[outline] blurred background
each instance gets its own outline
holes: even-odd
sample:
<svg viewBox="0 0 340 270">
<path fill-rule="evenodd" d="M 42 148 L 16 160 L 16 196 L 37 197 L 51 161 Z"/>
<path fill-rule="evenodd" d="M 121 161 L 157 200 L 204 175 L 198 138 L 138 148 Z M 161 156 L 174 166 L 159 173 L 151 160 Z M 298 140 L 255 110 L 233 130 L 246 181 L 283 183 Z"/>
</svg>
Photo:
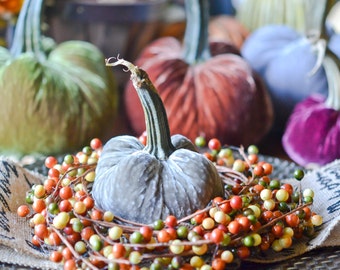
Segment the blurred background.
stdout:
<svg viewBox="0 0 340 270">
<path fill-rule="evenodd" d="M 259 65 L 263 62 L 273 58 L 281 49 L 294 51 L 298 47 L 303 50 L 302 40 L 293 44 L 294 39 L 299 40 L 300 36 L 309 39 L 308 50 L 313 52 L 315 63 L 308 69 L 312 69 L 325 50 L 331 49 L 333 54 L 340 55 L 339 35 L 340 31 L 340 10 L 338 1 L 320 0 L 284 0 L 280 1 L 262 0 L 211 0 L 209 8 L 210 17 L 209 38 L 227 42 L 239 50 L 239 54 L 244 58 L 261 77 L 268 88 L 274 105 L 275 117 L 272 129 L 263 138 L 259 143 L 262 153 L 292 159 L 283 148 L 281 142 L 287 120 L 296 104 L 304 99 L 314 91 L 309 83 L 305 90 L 300 82 L 297 86 L 300 90 L 301 96 L 296 95 L 295 86 L 289 86 L 294 94 L 286 92 L 284 83 L 291 80 L 277 74 L 272 75 L 267 79 L 269 71 L 265 74 Z M 134 62 L 140 54 L 151 42 L 160 38 L 170 36 L 182 41 L 185 33 L 186 22 L 185 1 L 176 0 L 46 0 L 44 6 L 42 30 L 45 35 L 53 38 L 58 44 L 68 40 L 84 40 L 96 45 L 103 53 L 106 58 L 119 55 L 128 60 Z M 16 22 L 23 0 L 0 0 L 0 38 L 1 46 L 7 47 L 11 45 Z M 273 25 L 284 25 L 295 31 L 294 33 L 282 29 L 281 38 L 271 34 L 278 31 L 272 29 L 270 38 L 266 37 L 266 47 L 261 47 L 262 55 L 255 49 L 260 47 L 260 37 L 252 37 L 260 28 Z M 130 133 L 131 130 L 122 105 L 120 109 L 122 110 L 116 134 Z M 120 90 L 120 94 L 123 95 L 125 85 L 128 80 L 128 74 L 115 70 Z M 326 82 L 315 91 L 327 96 L 327 81 L 319 75 L 317 82 Z M 319 40 L 324 38 L 327 33 L 327 44 L 321 49 Z M 332 3 L 331 10 L 326 10 L 326 3 Z M 308 59 L 303 56 L 295 59 Z M 292 70 L 292 66 L 284 69 Z M 252 40 L 248 42 L 251 36 Z"/>
</svg>

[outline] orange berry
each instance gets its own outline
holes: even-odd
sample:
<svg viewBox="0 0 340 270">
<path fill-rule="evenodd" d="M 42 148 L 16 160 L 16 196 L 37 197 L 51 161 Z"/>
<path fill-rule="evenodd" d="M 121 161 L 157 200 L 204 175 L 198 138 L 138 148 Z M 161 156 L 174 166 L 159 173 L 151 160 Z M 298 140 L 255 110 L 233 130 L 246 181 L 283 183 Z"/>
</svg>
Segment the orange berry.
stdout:
<svg viewBox="0 0 340 270">
<path fill-rule="evenodd" d="M 44 200 L 42 199 L 35 199 L 32 205 L 32 209 L 37 213 L 41 213 L 45 208 L 46 210 L 46 204 Z"/>
<path fill-rule="evenodd" d="M 158 232 L 157 237 L 158 241 L 162 243 L 167 242 L 169 242 L 171 240 L 171 236 L 167 230 L 163 229 L 162 230 Z"/>
<path fill-rule="evenodd" d="M 57 263 L 61 262 L 63 257 L 61 252 L 57 251 L 51 251 L 53 252 L 49 255 L 51 256 L 49 257 L 52 262 L 56 262 Z"/>
<path fill-rule="evenodd" d="M 212 262 L 212 266 L 213 270 L 224 270 L 226 265 L 225 261 L 224 261 L 220 258 L 215 258 Z"/>
<path fill-rule="evenodd" d="M 22 217 L 26 217 L 30 212 L 30 208 L 26 205 L 22 205 L 18 207 L 17 212 L 18 216 Z"/>
<path fill-rule="evenodd" d="M 49 178 L 45 180 L 44 183 L 44 187 L 47 194 L 51 194 L 55 189 L 56 185 L 56 180 L 52 178 Z"/>
</svg>

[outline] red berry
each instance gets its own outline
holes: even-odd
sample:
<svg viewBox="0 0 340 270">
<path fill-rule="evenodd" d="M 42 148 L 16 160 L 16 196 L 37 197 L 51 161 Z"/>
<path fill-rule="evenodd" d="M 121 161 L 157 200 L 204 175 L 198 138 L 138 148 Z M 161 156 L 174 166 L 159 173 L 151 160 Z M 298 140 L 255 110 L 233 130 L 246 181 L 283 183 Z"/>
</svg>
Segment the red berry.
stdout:
<svg viewBox="0 0 340 270">
<path fill-rule="evenodd" d="M 162 230 L 158 232 L 157 236 L 158 242 L 162 243 L 167 242 L 169 242 L 171 239 L 171 235 L 169 233 L 166 229 L 162 229 Z"/>
<path fill-rule="evenodd" d="M 168 217 L 167 215 L 165 222 L 166 226 L 171 227 L 172 227 L 172 228 L 177 226 L 177 218 L 175 216 L 171 215 L 169 215 Z"/>
<path fill-rule="evenodd" d="M 256 165 L 253 170 L 254 175 L 257 176 L 262 176 L 264 173 L 264 168 L 260 165 Z"/>
<path fill-rule="evenodd" d="M 208 143 L 208 147 L 210 150 L 214 150 L 219 151 L 221 148 L 221 143 L 218 139 L 214 138 L 212 139 L 210 139 Z"/>
<path fill-rule="evenodd" d="M 57 251 L 52 251 L 52 253 L 50 255 L 50 259 L 53 263 L 54 262 L 58 263 L 62 261 L 63 257 L 61 252 Z"/>
<path fill-rule="evenodd" d="M 251 223 L 249 219 L 247 217 L 243 216 L 239 218 L 238 219 L 238 224 L 239 222 L 241 226 L 243 231 L 248 231 L 250 229 Z"/>
<path fill-rule="evenodd" d="M 34 226 L 34 233 L 38 238 L 43 240 L 44 238 L 48 236 L 48 229 L 46 224 L 38 224 Z"/>
<path fill-rule="evenodd" d="M 249 248 L 245 246 L 242 246 L 237 249 L 237 254 L 240 258 L 241 259 L 245 259 L 249 257 L 250 255 L 250 250 Z"/>
<path fill-rule="evenodd" d="M 230 199 L 230 205 L 233 209 L 238 210 L 242 208 L 243 202 L 241 197 L 236 195 L 234 196 Z"/>
<path fill-rule="evenodd" d="M 212 262 L 212 269 L 217 270 L 224 270 L 226 265 L 226 263 L 220 258 L 215 258 Z"/>
<path fill-rule="evenodd" d="M 125 254 L 126 250 L 123 244 L 119 243 L 117 243 L 113 245 L 112 252 L 114 258 L 119 259 L 117 258 L 122 258 Z"/>
<path fill-rule="evenodd" d="M 237 234 L 241 231 L 242 227 L 240 223 L 238 221 L 234 220 L 230 222 L 227 227 L 228 227 L 229 232 L 233 234 Z"/>
<path fill-rule="evenodd" d="M 52 156 L 50 156 L 46 158 L 44 164 L 45 162 L 45 166 L 49 169 L 53 168 L 58 162 L 56 158 Z"/>
<path fill-rule="evenodd" d="M 59 192 L 59 194 L 60 198 L 64 200 L 68 200 L 68 199 L 72 198 L 73 194 L 73 191 L 71 187 L 69 186 L 64 186 L 66 187 L 62 187 Z"/>
<path fill-rule="evenodd" d="M 298 216 L 296 214 L 292 213 L 292 214 L 287 215 L 285 219 L 285 220 L 288 225 L 288 226 L 293 227 L 297 227 L 300 221 Z"/>
<path fill-rule="evenodd" d="M 216 228 L 211 232 L 210 236 L 210 240 L 211 240 L 215 243 L 217 244 L 221 242 L 222 242 L 223 238 L 224 238 L 224 234 L 223 231 L 217 228 Z"/>
<path fill-rule="evenodd" d="M 48 172 L 48 176 L 51 178 L 56 178 L 58 179 L 60 174 L 59 170 L 58 170 L 54 168 L 50 168 Z"/>
<path fill-rule="evenodd" d="M 64 212 L 68 212 L 72 210 L 72 205 L 70 201 L 68 200 L 62 200 L 58 205 L 60 211 Z"/>
<path fill-rule="evenodd" d="M 100 149 L 102 147 L 102 143 L 100 139 L 97 138 L 93 138 L 95 139 L 92 139 L 90 143 L 90 147 L 95 150 Z"/>
<path fill-rule="evenodd" d="M 143 236 L 143 238 L 145 242 L 149 242 L 151 240 L 153 233 L 153 229 L 149 226 L 142 226 L 139 231 L 140 231 L 140 232 Z"/>
</svg>

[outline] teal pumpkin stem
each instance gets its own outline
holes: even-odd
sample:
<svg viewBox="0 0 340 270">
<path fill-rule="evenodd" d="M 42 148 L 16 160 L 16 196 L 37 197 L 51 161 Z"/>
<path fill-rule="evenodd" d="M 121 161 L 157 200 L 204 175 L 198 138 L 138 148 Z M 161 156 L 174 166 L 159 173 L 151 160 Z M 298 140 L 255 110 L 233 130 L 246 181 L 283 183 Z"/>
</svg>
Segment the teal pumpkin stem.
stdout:
<svg viewBox="0 0 340 270">
<path fill-rule="evenodd" d="M 44 0 L 26 0 L 23 5 L 18 18 L 11 48 L 10 49 L 11 54 L 13 57 L 17 57 L 25 52 L 32 52 L 38 60 L 42 61 L 46 60 L 46 56 L 43 50 L 42 42 L 41 29 L 41 19 L 42 7 L 44 3 Z"/>
<path fill-rule="evenodd" d="M 150 80 L 146 72 L 126 60 L 120 59 L 113 63 L 109 63 L 110 59 L 106 59 L 106 65 L 110 66 L 122 65 L 128 68 L 131 73 L 131 79 L 139 97 L 144 111 L 145 117 L 147 137 L 147 143 L 144 150 L 155 157 L 160 160 L 166 160 L 176 149 L 172 143 L 168 121 L 165 108 L 159 94 Z"/>
<path fill-rule="evenodd" d="M 32 3 L 28 0 L 24 1 L 23 5 L 19 14 L 16 25 L 13 39 L 12 44 L 10 49 L 11 55 L 15 57 L 18 56 L 24 51 L 25 47 L 25 32 L 26 18 L 28 15 L 28 11 L 31 4 Z"/>
<path fill-rule="evenodd" d="M 210 15 L 209 12 L 209 0 L 185 0 L 186 21 L 186 25 L 184 37 L 183 52 L 183 60 L 190 65 L 200 62 L 202 62 L 210 58 L 211 56 L 208 39 L 208 28 Z"/>
<path fill-rule="evenodd" d="M 45 0 L 36 0 L 32 2 L 34 3 L 34 5 L 30 11 L 30 15 L 29 18 L 31 18 L 32 22 L 32 26 L 31 31 L 34 31 L 31 34 L 33 51 L 36 57 L 41 61 L 47 60 L 46 59 L 46 55 L 43 48 L 42 41 L 41 28 L 41 24 L 42 8 L 43 10 Z"/>
</svg>

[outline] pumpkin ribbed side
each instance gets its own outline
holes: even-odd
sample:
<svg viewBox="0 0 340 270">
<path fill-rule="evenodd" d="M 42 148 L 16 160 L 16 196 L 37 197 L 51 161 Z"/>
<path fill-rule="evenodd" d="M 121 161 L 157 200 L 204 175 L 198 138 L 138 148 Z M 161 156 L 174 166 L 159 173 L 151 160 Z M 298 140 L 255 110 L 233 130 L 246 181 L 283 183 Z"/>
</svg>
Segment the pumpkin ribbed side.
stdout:
<svg viewBox="0 0 340 270">
<path fill-rule="evenodd" d="M 207 61 L 191 66 L 184 62 L 181 56 L 180 43 L 172 38 L 162 38 L 149 46 L 135 64 L 146 70 L 158 91 L 162 99 L 168 115 L 170 129 L 172 134 L 181 133 L 193 141 L 199 134 L 204 134 L 207 139 L 217 137 L 224 143 L 238 145 L 246 145 L 259 142 L 272 126 L 273 118 L 273 110 L 270 97 L 261 79 L 240 56 L 230 53 L 223 53 L 230 48 L 235 51 L 234 47 L 221 46 L 225 43 L 214 43 L 215 48 L 213 57 Z M 125 89 L 124 100 L 129 121 L 136 134 L 140 134 L 145 130 L 145 126 L 141 107 L 136 94 L 131 83 L 128 83 Z"/>
<path fill-rule="evenodd" d="M 240 57 L 237 48 L 225 42 L 216 43 L 209 43 L 208 34 L 209 12 L 209 0 L 185 0 L 187 20 L 183 44 L 172 38 L 164 38 L 156 40 L 144 49 L 135 63 L 146 71 L 160 94 L 168 114 L 170 128 L 173 134 L 180 133 L 193 140 L 200 135 L 205 135 L 207 140 L 217 137 L 222 143 L 242 145 L 257 144 L 269 130 L 272 124 L 273 112 L 271 101 L 266 90 L 260 80 L 253 72 L 245 60 Z M 144 131 L 142 113 L 136 113 L 138 106 L 138 101 L 134 96 L 131 83 L 126 86 L 125 101 L 127 115 L 133 130 L 139 135 Z"/>
</svg>

